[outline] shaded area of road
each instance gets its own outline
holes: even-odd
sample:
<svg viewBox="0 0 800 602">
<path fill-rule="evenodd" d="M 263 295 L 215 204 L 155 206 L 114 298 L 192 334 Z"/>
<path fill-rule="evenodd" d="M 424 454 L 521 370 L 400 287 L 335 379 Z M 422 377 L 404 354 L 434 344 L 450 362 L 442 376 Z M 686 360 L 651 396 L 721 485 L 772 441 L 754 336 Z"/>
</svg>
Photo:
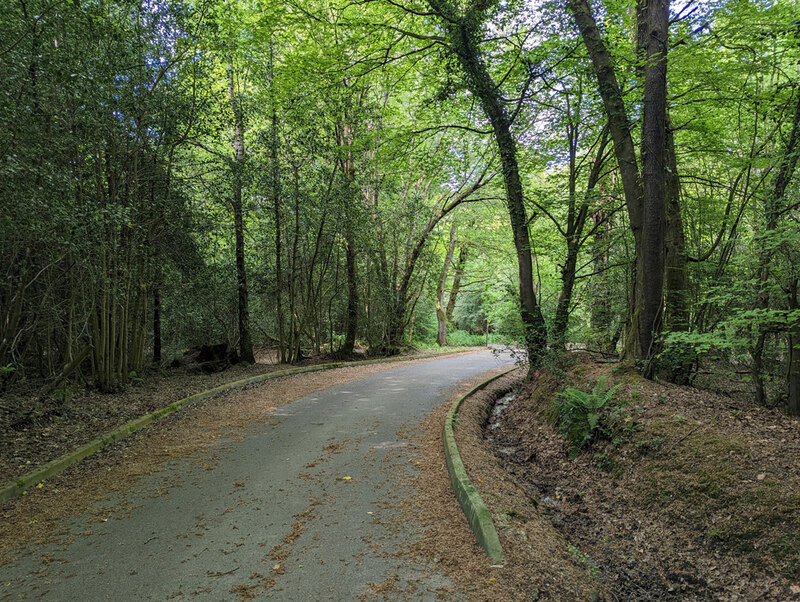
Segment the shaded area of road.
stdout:
<svg viewBox="0 0 800 602">
<path fill-rule="evenodd" d="M 415 470 L 405 449 L 407 442 L 398 431 L 415 426 L 428 411 L 445 401 L 461 384 L 479 374 L 512 363 L 511 357 L 484 352 L 400 367 L 325 390 L 277 408 L 269 425 L 259 425 L 227 438 L 215 467 L 196 459 L 169 463 L 162 472 L 144 478 L 122 498 L 104 502 L 111 517 L 86 533 L 88 517 L 80 517 L 68 526 L 75 538 L 69 544 L 32 550 L 13 564 L 0 568 L 2 599 L 103 600 L 157 600 L 174 599 L 227 600 L 252 597 L 293 600 L 401 598 L 436 599 L 435 591 L 448 591 L 453 585 L 433 567 L 416 564 L 396 554 L 414 535 L 415 525 L 403 522 L 398 508 L 411 494 L 404 483 Z M 124 516 L 111 508 L 127 508 Z"/>
</svg>

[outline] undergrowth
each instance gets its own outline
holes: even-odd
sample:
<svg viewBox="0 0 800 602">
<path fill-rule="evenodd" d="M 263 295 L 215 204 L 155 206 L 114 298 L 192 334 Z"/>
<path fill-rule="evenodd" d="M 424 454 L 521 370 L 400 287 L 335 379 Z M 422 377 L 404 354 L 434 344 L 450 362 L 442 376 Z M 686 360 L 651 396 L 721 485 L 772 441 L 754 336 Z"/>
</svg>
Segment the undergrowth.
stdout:
<svg viewBox="0 0 800 602">
<path fill-rule="evenodd" d="M 620 385 L 609 388 L 608 378 L 604 376 L 598 379 L 590 393 L 574 388 L 567 388 L 559 393 L 552 404 L 555 425 L 559 432 L 567 438 L 571 445 L 571 457 L 577 456 L 588 444 L 598 439 L 605 439 L 614 443 L 618 442 L 623 431 L 632 421 L 626 407 L 626 401 L 616 395 Z"/>
<path fill-rule="evenodd" d="M 591 450 L 590 465 L 614 475 L 617 486 L 631 489 L 634 504 L 657 520 L 694 534 L 696 543 L 714 553 L 740 558 L 759 570 L 796 581 L 800 564 L 800 494 L 794 481 L 783 482 L 773 476 L 780 473 L 779 464 L 771 467 L 766 460 L 754 461 L 755 445 L 764 445 L 768 440 L 754 439 L 759 431 L 730 432 L 713 412 L 698 415 L 683 399 L 693 399 L 675 390 L 674 398 L 670 389 L 659 391 L 636 374 L 616 370 L 613 378 L 622 384 L 609 388 L 609 376 L 591 377 L 577 366 L 569 372 L 573 387 L 549 387 L 550 402 L 545 415 L 570 444 L 570 458 Z"/>
</svg>

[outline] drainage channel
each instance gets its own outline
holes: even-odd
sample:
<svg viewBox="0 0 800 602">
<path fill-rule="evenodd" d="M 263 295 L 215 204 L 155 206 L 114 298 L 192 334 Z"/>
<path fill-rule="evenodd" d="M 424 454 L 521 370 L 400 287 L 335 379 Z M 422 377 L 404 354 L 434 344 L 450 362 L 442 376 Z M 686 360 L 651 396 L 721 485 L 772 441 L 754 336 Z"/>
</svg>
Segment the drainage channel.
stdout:
<svg viewBox="0 0 800 602">
<path fill-rule="evenodd" d="M 497 429 L 501 427 L 501 419 L 505 411 L 518 394 L 511 392 L 496 401 L 491 411 L 490 416 L 484 435 L 487 442 L 491 443 L 495 452 L 506 456 L 510 456 L 515 453 L 516 449 L 512 447 L 497 447 L 493 434 Z"/>
<path fill-rule="evenodd" d="M 512 391 L 499 398 L 491 409 L 489 419 L 484 430 L 484 438 L 501 462 L 506 470 L 513 474 L 524 475 L 533 455 L 520 447 L 509 445 L 508 438 L 503 436 L 502 428 L 510 428 L 505 422 L 505 412 L 517 397 L 517 392 Z M 530 479 L 530 475 L 526 475 L 526 478 L 519 479 L 518 482 L 530 498 L 538 502 L 540 508 L 548 510 L 554 525 L 558 525 L 562 518 L 560 511 L 561 502 L 555 494 L 549 495 L 548 487 L 540 488 Z M 544 483 L 538 483 L 541 487 Z"/>
</svg>

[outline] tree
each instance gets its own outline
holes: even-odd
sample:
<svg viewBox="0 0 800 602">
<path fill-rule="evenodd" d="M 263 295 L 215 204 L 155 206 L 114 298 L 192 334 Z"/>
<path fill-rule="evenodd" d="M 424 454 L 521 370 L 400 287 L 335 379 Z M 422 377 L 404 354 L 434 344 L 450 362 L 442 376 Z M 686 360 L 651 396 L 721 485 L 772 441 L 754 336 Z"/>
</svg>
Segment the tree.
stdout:
<svg viewBox="0 0 800 602">
<path fill-rule="evenodd" d="M 444 295 L 448 278 L 448 274 L 455 250 L 456 244 L 457 225 L 454 221 L 450 229 L 449 241 L 446 252 L 440 277 L 438 281 L 436 294 L 437 332 L 437 345 L 442 346 L 447 346 L 447 322 L 448 318 L 444 299 Z M 454 306 L 456 298 L 451 295 Z"/>
<path fill-rule="evenodd" d="M 627 111 L 612 61 L 587 0 L 569 0 L 567 5 L 577 24 L 592 61 L 609 123 L 615 154 L 622 178 L 631 229 L 634 235 L 636 260 L 634 286 L 632 293 L 631 328 L 626 347 L 628 356 L 649 362 L 655 351 L 655 335 L 661 330 L 665 266 L 665 242 L 666 208 L 665 186 L 667 41 L 670 4 L 664 0 L 637 4 L 638 24 L 641 30 L 638 39 L 642 47 L 644 66 L 642 145 L 642 170 L 640 176 Z M 646 372 L 652 374 L 652 366 Z"/>
<path fill-rule="evenodd" d="M 447 0 L 427 0 L 432 12 L 440 19 L 440 24 L 446 35 L 442 40 L 456 57 L 464 77 L 466 86 L 478 99 L 492 127 L 499 155 L 513 237 L 516 249 L 519 274 L 520 311 L 525 329 L 525 341 L 531 371 L 540 363 L 547 346 L 547 330 L 533 285 L 533 265 L 528 228 L 528 221 L 517 155 L 516 141 L 511 130 L 513 118 L 508 112 L 498 86 L 492 77 L 479 50 L 480 41 L 485 22 L 490 11 L 497 9 L 497 3 L 478 0 L 463 7 Z"/>
</svg>

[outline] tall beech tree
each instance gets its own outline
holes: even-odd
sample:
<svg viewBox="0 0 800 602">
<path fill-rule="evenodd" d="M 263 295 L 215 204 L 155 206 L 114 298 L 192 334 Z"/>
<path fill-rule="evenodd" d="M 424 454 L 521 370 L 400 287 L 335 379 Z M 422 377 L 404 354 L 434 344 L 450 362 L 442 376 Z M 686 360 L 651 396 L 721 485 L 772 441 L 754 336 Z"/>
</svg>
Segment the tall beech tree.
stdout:
<svg viewBox="0 0 800 602">
<path fill-rule="evenodd" d="M 627 111 L 611 57 L 601 35 L 588 0 L 568 0 L 567 5 L 577 24 L 592 62 L 611 131 L 615 154 L 622 178 L 629 219 L 635 242 L 635 277 L 631 298 L 630 327 L 625 354 L 639 360 L 650 360 L 655 350 L 655 339 L 662 326 L 665 266 L 666 196 L 666 83 L 669 15 L 669 3 L 665 0 L 648 1 L 637 6 L 639 36 L 641 44 L 644 76 L 641 169 L 640 175 Z M 652 375 L 652 366 L 646 370 Z"/>
</svg>

